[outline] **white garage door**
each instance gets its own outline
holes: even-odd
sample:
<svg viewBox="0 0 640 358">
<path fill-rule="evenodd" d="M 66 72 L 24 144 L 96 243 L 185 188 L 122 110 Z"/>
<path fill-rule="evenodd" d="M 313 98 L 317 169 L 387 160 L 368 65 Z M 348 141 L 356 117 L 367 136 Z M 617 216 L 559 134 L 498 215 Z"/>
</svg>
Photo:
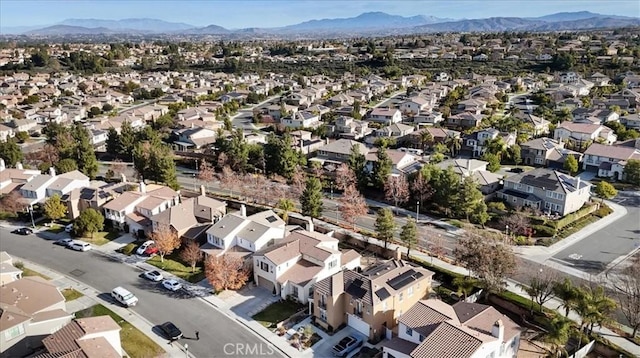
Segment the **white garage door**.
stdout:
<svg viewBox="0 0 640 358">
<path fill-rule="evenodd" d="M 368 339 L 369 335 L 370 326 L 365 322 L 361 319 L 355 315 L 349 314 L 348 317 L 348 326 L 349 326 L 364 334 Z"/>
</svg>

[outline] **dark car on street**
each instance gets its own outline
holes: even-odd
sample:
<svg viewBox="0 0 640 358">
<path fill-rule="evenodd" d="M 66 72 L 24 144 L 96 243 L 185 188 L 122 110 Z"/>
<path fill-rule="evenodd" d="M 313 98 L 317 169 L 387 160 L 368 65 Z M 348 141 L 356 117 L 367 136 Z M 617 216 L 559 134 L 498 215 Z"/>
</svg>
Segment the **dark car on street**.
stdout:
<svg viewBox="0 0 640 358">
<path fill-rule="evenodd" d="M 183 337 L 183 334 L 180 329 L 171 322 L 166 322 L 159 326 L 160 327 L 167 337 L 171 340 L 177 340 Z"/>
<path fill-rule="evenodd" d="M 33 233 L 33 232 L 31 229 L 27 228 L 20 228 L 12 231 L 13 234 L 24 235 L 29 235 Z"/>
<path fill-rule="evenodd" d="M 360 336 L 348 336 L 339 341 L 333 348 L 333 355 L 337 357 L 346 357 L 349 353 L 353 351 L 358 347 L 363 344 L 363 340 Z"/>
</svg>

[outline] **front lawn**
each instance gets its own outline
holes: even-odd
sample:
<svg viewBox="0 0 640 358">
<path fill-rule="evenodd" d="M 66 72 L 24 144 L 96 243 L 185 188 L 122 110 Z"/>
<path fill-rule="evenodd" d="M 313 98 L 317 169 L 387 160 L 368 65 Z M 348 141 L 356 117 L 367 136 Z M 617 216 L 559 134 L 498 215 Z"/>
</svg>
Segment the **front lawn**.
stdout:
<svg viewBox="0 0 640 358">
<path fill-rule="evenodd" d="M 129 357 L 134 358 L 149 358 L 162 356 L 165 352 L 161 347 L 139 330 L 112 311 L 102 305 L 99 304 L 75 313 L 76 318 L 91 317 L 108 315 L 112 317 L 117 324 L 121 327 L 120 335 L 122 347 Z"/>
<path fill-rule="evenodd" d="M 56 234 L 63 232 L 65 229 L 65 227 L 61 225 L 57 224 L 51 224 L 51 226 L 45 231 Z"/>
<path fill-rule="evenodd" d="M 97 232 L 92 235 L 90 234 L 86 237 L 78 238 L 81 240 L 97 246 L 101 246 L 119 237 L 119 233 L 115 232 L 107 232 L 101 231 L 103 232 Z"/>
<path fill-rule="evenodd" d="M 19 269 L 22 270 L 22 275 L 23 277 L 34 276 L 38 276 L 46 280 L 51 280 L 51 278 L 38 272 L 28 268 L 24 266 L 25 265 L 21 262 L 19 261 L 14 264 L 14 266 Z"/>
<path fill-rule="evenodd" d="M 264 326 L 268 328 L 277 324 L 277 323 L 285 320 L 301 310 L 305 306 L 293 301 L 285 300 L 280 302 L 276 302 L 268 306 L 262 311 L 253 316 L 252 318 L 257 321 Z"/>
<path fill-rule="evenodd" d="M 205 278 L 203 267 L 197 265 L 194 272 L 191 272 L 191 267 L 181 262 L 176 251 L 170 255 L 165 256 L 163 263 L 159 255 L 157 255 L 146 261 L 148 263 L 158 268 L 181 278 L 192 283 L 197 283 Z"/>
<path fill-rule="evenodd" d="M 61 292 L 65 299 L 65 303 L 79 298 L 85 295 L 82 293 L 72 288 L 67 288 L 61 291 Z"/>
</svg>

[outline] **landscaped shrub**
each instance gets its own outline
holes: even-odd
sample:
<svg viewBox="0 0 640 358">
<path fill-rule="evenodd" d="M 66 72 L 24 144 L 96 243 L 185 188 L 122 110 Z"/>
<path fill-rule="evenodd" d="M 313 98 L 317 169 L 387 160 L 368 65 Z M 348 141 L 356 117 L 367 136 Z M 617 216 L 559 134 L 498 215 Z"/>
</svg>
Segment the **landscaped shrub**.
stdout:
<svg viewBox="0 0 640 358">
<path fill-rule="evenodd" d="M 562 218 L 554 222 L 554 225 L 557 230 L 559 230 L 567 226 L 581 218 L 582 218 L 592 213 L 597 209 L 597 205 L 590 205 L 584 207 L 573 213 L 569 214 Z"/>
<path fill-rule="evenodd" d="M 535 232 L 535 236 L 538 237 L 551 237 L 555 235 L 555 229 L 551 227 L 544 225 L 532 225 L 532 228 Z"/>
<path fill-rule="evenodd" d="M 505 204 L 503 203 L 505 202 L 491 202 L 487 204 L 488 209 L 495 211 L 503 212 L 507 209 Z"/>
<path fill-rule="evenodd" d="M 604 204 L 602 204 L 600 208 L 594 212 L 594 215 L 601 218 L 606 216 L 612 213 L 613 211 L 611 208 Z"/>
</svg>

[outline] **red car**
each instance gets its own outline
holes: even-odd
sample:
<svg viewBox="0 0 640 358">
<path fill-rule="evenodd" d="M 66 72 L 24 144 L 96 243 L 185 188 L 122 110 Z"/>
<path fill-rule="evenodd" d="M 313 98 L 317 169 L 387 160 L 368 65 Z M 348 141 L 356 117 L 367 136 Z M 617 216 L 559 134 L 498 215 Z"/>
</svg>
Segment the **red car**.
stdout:
<svg viewBox="0 0 640 358">
<path fill-rule="evenodd" d="M 144 255 L 152 256 L 157 254 L 158 253 L 158 249 L 155 245 L 151 244 L 153 245 L 149 245 L 149 247 L 144 251 Z"/>
</svg>

